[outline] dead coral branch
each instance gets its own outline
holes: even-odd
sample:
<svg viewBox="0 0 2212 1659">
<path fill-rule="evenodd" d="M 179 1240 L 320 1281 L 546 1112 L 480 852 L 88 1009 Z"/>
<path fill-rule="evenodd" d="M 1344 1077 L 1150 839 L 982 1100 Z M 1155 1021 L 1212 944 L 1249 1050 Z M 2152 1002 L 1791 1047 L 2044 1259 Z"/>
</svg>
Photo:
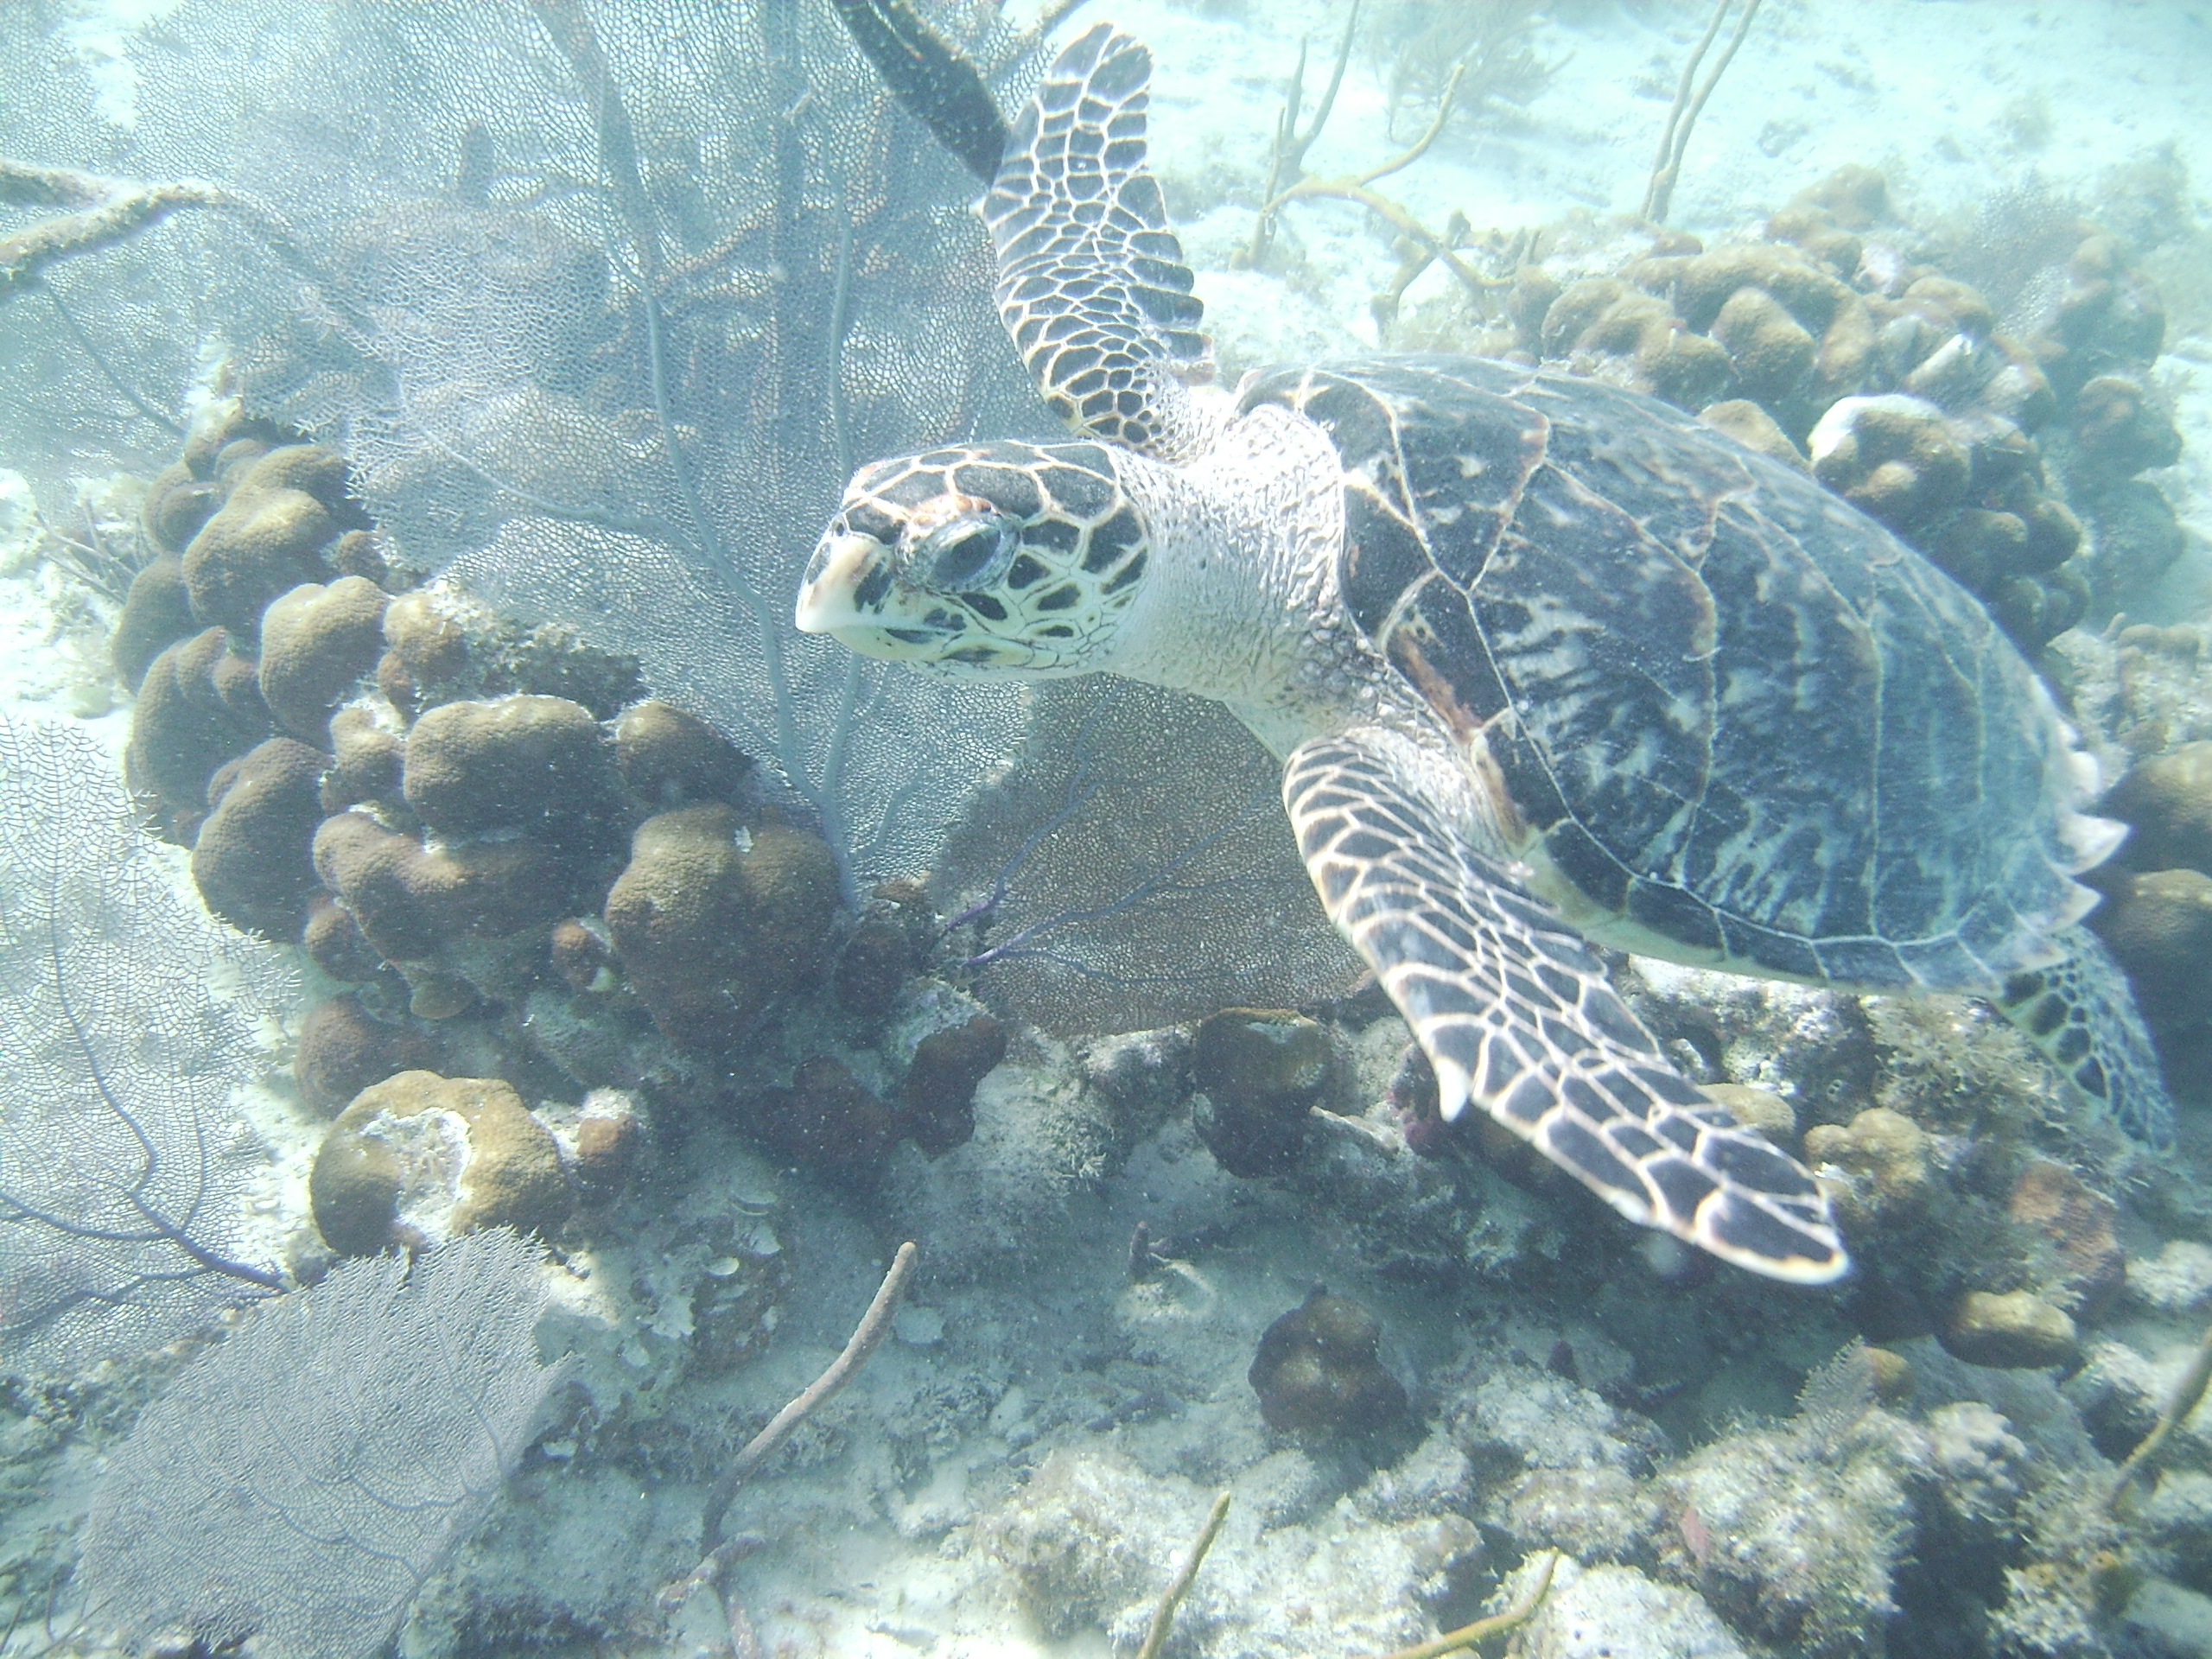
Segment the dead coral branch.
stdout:
<svg viewBox="0 0 2212 1659">
<path fill-rule="evenodd" d="M 786 1404 L 741 1452 L 709 1493 L 702 1529 L 708 1546 L 712 1547 L 728 1507 L 741 1484 L 789 1439 L 806 1417 L 841 1390 L 858 1371 L 887 1335 L 912 1274 L 918 1248 L 911 1241 L 902 1244 L 868 1308 L 842 1352 L 809 1387 Z"/>
<path fill-rule="evenodd" d="M 1692 130 L 1699 117 L 1745 37 L 1763 0 L 1745 0 L 1727 45 L 1703 83 L 1695 83 L 1699 67 L 1719 33 L 1734 0 L 1717 0 L 1707 29 L 1684 66 L 1647 188 L 1640 216 L 1656 225 L 1664 220 Z"/>
<path fill-rule="evenodd" d="M 1531 1583 L 1505 1611 L 1478 1621 L 1427 1642 L 1386 1656 L 1386 1659 L 1440 1659 L 1442 1656 L 1469 1649 L 1487 1639 L 1517 1629 L 1533 1618 L 1545 1599 L 1560 1557 L 1555 1550 L 1546 1554 Z"/>
<path fill-rule="evenodd" d="M 36 284 L 48 267 L 65 258 L 111 247 L 183 208 L 214 209 L 239 221 L 281 260 L 300 275 L 319 279 L 320 272 L 306 254 L 259 206 L 245 197 L 213 185 L 187 181 L 149 183 L 30 165 L 0 157 L 0 205 L 70 209 L 0 238 L 0 302 Z"/>
<path fill-rule="evenodd" d="M 1231 1492 L 1225 1489 L 1216 1497 L 1207 1519 L 1193 1543 L 1187 1558 L 1164 1592 L 1156 1608 L 1136 1659 L 1156 1659 L 1166 1645 L 1177 1609 L 1192 1585 L 1224 1522 L 1231 1501 Z"/>
<path fill-rule="evenodd" d="M 2191 1415 L 2212 1383 L 2212 1327 L 2208 1329 L 2152 1430 L 2125 1459 L 2107 1495 L 2107 1511 L 2117 1514 L 2137 1478 L 2156 1471 L 2156 1462 L 2174 1430 Z"/>
<path fill-rule="evenodd" d="M 1306 42 L 1301 39 L 1298 57 L 1286 90 L 1285 105 L 1279 119 L 1271 149 L 1268 178 L 1262 194 L 1263 205 L 1247 247 L 1231 257 L 1235 265 L 1257 267 L 1265 260 L 1276 226 L 1286 177 L 1294 181 L 1302 176 L 1303 157 L 1330 118 L 1348 62 L 1358 20 L 1359 4 L 1354 0 L 1326 89 L 1317 106 L 1312 124 L 1301 132 L 1298 124 L 1303 104 L 1303 86 L 1306 61 Z"/>
<path fill-rule="evenodd" d="M 1248 245 L 1231 257 L 1236 268 L 1257 268 L 1268 255 L 1281 209 L 1294 200 L 1327 198 L 1351 201 L 1365 208 L 1393 228 L 1402 246 L 1402 262 L 1389 291 L 1376 299 L 1377 315 L 1387 323 L 1407 285 L 1431 262 L 1441 262 L 1474 296 L 1511 280 L 1489 277 L 1459 257 L 1456 250 L 1467 230 L 1464 216 L 1456 215 L 1444 235 L 1432 232 L 1402 205 L 1373 189 L 1376 183 L 1419 161 L 1442 132 L 1469 67 L 1465 58 L 1452 70 L 1428 127 L 1412 146 L 1395 158 L 1360 174 L 1323 178 L 1303 175 L 1300 169 L 1305 151 L 1317 137 L 1332 106 L 1350 49 L 1351 33 L 1348 26 L 1336 68 L 1312 126 L 1300 131 L 1297 120 L 1302 100 L 1303 48 L 1287 93 L 1286 106 L 1277 129 L 1267 194 Z"/>
<path fill-rule="evenodd" d="M 233 207 L 232 199 L 215 187 L 188 183 L 148 185 L 61 169 L 36 168 L 0 158 L 0 204 L 30 207 L 51 207 L 67 210 L 0 239 L 0 301 L 32 285 L 48 265 L 68 257 L 111 246 L 181 208 Z"/>
</svg>

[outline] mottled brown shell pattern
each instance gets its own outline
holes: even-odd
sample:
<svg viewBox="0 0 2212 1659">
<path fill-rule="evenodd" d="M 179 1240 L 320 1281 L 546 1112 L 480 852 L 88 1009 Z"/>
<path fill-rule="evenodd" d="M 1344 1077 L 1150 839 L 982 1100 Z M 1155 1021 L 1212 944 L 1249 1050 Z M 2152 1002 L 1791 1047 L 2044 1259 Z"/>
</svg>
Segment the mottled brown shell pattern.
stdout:
<svg viewBox="0 0 2212 1659">
<path fill-rule="evenodd" d="M 2063 729 L 2031 671 L 1972 597 L 1879 527 L 1813 485 L 1675 410 L 1599 383 L 1464 358 L 1398 358 L 1267 374 L 1244 389 L 1243 404 L 1286 404 L 1321 424 L 1338 447 L 1345 474 L 1344 600 L 1359 626 L 1509 797 L 1526 855 L 1541 857 L 1593 907 L 1716 963 L 1865 988 L 1993 990 L 2012 971 L 2045 959 L 2050 934 L 2078 918 L 2085 901 L 2066 836 L 2072 791 Z"/>
</svg>

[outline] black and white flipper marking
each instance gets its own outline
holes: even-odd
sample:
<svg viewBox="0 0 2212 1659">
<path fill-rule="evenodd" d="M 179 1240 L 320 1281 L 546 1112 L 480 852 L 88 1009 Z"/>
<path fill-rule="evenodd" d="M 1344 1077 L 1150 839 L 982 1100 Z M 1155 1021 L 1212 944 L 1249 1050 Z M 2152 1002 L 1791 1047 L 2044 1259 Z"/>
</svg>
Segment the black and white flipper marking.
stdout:
<svg viewBox="0 0 2212 1659">
<path fill-rule="evenodd" d="M 1376 970 L 1434 1066 L 1445 1116 L 1455 1118 L 1469 1099 L 1538 1147 L 1632 1221 L 1663 1230 L 1745 1268 L 1783 1281 L 1818 1284 L 1840 1276 L 1848 1262 L 1815 1181 L 1802 1166 L 1731 1117 L 1672 1067 L 1609 983 L 1597 953 L 1475 842 L 1468 785 L 1451 790 L 1449 763 L 1432 763 L 1415 741 L 1393 731 L 1369 728 L 1307 741 L 1288 758 L 1284 798 L 1310 875 L 1332 919 Z M 1465 818 L 1449 811 L 1455 798 L 1471 807 Z"/>
</svg>

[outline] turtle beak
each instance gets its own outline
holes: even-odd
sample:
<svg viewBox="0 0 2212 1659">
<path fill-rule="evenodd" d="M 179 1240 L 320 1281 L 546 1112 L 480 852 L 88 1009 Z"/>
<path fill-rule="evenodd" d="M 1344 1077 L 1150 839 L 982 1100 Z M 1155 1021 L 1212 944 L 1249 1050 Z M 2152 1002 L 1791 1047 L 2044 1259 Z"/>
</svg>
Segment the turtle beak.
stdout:
<svg viewBox="0 0 2212 1659">
<path fill-rule="evenodd" d="M 811 557 L 797 602 L 795 621 L 800 632 L 842 635 L 847 629 L 879 627 L 882 620 L 862 608 L 868 599 L 880 602 L 889 585 L 889 550 L 872 537 L 848 535 L 824 537 Z"/>
</svg>

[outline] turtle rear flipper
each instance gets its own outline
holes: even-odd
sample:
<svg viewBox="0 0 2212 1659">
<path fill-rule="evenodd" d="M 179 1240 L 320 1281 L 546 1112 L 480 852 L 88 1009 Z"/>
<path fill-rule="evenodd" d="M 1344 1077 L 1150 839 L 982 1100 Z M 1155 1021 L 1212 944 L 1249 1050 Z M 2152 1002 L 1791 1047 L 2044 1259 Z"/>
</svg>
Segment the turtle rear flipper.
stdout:
<svg viewBox="0 0 2212 1659">
<path fill-rule="evenodd" d="M 1283 797 L 1311 876 L 1332 920 L 1373 967 L 1434 1065 L 1444 1116 L 1455 1118 L 1470 1098 L 1636 1223 L 1661 1229 L 1756 1273 L 1800 1283 L 1827 1282 L 1844 1273 L 1848 1262 L 1818 1187 L 1804 1167 L 1733 1120 L 1675 1069 L 1608 982 L 1598 954 L 1477 843 L 1468 827 L 1479 806 L 1458 769 L 1396 732 L 1369 728 L 1306 741 L 1288 757 Z"/>
<path fill-rule="evenodd" d="M 1173 461 L 1205 448 L 1211 434 L 1186 386 L 1212 378 L 1211 343 L 1199 327 L 1204 309 L 1146 156 L 1150 52 L 1140 41 L 1102 22 L 1065 48 L 1015 122 L 982 211 L 998 259 L 995 299 L 1002 321 L 1047 403 L 1077 431 Z"/>
<path fill-rule="evenodd" d="M 2091 1105 L 2108 1114 L 2130 1137 L 2162 1151 L 2173 1144 L 2176 1135 L 2175 1113 L 2156 1051 L 2120 965 L 2094 935 L 2078 925 L 2060 934 L 2055 942 L 2066 954 L 2053 965 L 2012 976 L 1993 1001 L 2001 1012 L 2031 1038 Z"/>
</svg>

